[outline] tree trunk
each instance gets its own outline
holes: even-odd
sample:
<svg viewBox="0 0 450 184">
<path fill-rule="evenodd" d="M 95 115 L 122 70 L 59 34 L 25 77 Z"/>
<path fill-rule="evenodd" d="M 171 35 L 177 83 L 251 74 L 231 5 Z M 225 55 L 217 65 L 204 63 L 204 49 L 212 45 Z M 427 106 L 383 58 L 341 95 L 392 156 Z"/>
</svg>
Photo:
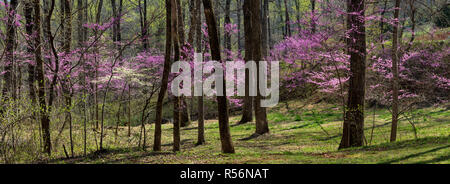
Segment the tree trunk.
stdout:
<svg viewBox="0 0 450 184">
<path fill-rule="evenodd" d="M 250 6 L 251 14 L 250 22 L 253 30 L 250 35 L 253 43 L 252 52 L 252 60 L 256 61 L 257 68 L 259 68 L 259 63 L 262 59 L 262 54 L 261 50 L 262 46 L 261 33 L 261 0 L 250 0 L 251 4 Z M 257 71 L 257 94 L 254 99 L 254 106 L 256 122 L 256 135 L 262 135 L 269 132 L 269 130 L 266 112 L 266 108 L 261 107 L 261 101 L 263 98 L 260 93 L 259 80 L 260 80 L 259 69 Z M 289 33 L 290 35 L 290 30 Z"/>
<path fill-rule="evenodd" d="M 217 96 L 218 105 L 219 123 L 219 127 L 222 149 L 222 153 L 233 153 L 235 152 L 231 137 L 229 126 L 228 108 L 228 104 L 226 95 L 226 91 L 227 90 L 223 89 L 223 96 Z M 209 39 L 212 59 L 216 61 L 221 61 L 220 44 L 218 34 L 218 30 L 214 12 L 211 5 L 211 0 L 203 0 L 204 12 L 207 23 L 208 29 Z M 226 84 L 225 79 L 223 79 L 223 84 Z"/>
<path fill-rule="evenodd" d="M 399 26 L 398 17 L 399 19 L 400 5 L 400 0 L 396 0 L 395 3 L 394 18 L 395 22 L 393 26 L 392 57 L 392 71 L 393 75 L 392 88 L 392 95 L 393 93 L 392 100 L 392 123 L 390 141 L 395 143 L 397 134 L 398 114 L 398 101 L 399 87 L 398 80 L 399 76 L 398 72 L 399 48 L 398 50 L 399 45 L 398 43 L 399 35 L 398 37 Z"/>
<path fill-rule="evenodd" d="M 13 68 L 14 62 L 14 48 L 16 40 L 15 41 L 16 33 L 16 27 L 15 23 L 16 19 L 16 9 L 18 4 L 17 0 L 10 0 L 9 8 L 7 10 L 8 14 L 7 15 L 6 35 L 5 48 L 5 57 L 4 78 L 5 84 L 2 93 L 3 98 L 7 98 L 8 96 L 12 96 L 14 100 L 15 98 L 15 89 L 13 89 L 14 84 L 13 83 L 13 76 L 14 72 L 12 71 L 14 67 Z"/>
<path fill-rule="evenodd" d="M 289 8 L 287 2 L 287 0 L 284 0 L 285 9 L 285 13 L 286 21 L 285 20 L 286 28 L 286 33 L 289 38 L 291 35 L 290 21 L 289 12 Z"/>
<path fill-rule="evenodd" d="M 41 119 L 42 135 L 44 143 L 44 150 L 50 157 L 51 153 L 51 149 L 50 128 L 50 121 L 46 102 L 45 85 L 45 80 L 44 65 L 41 56 L 41 51 L 40 28 L 40 23 L 41 19 L 40 14 L 40 0 L 33 0 L 34 10 L 34 32 L 37 36 L 34 37 L 35 60 L 36 64 L 37 71 L 36 75 L 38 83 L 38 98 L 40 109 Z"/>
<path fill-rule="evenodd" d="M 154 140 L 153 151 L 161 151 L 161 138 L 162 110 L 163 102 L 165 94 L 167 90 L 168 77 L 170 72 L 170 66 L 171 62 L 170 61 L 172 45 L 171 44 L 172 39 L 171 18 L 170 18 L 172 14 L 172 4 L 171 0 L 165 0 L 166 8 L 166 35 L 165 58 L 164 65 L 163 74 L 160 91 L 159 92 L 156 108 L 155 121 L 155 129 Z"/>
<path fill-rule="evenodd" d="M 280 20 L 279 18 L 279 24 L 281 24 L 281 31 L 284 39 L 285 36 L 286 37 L 285 21 L 284 21 L 282 8 L 281 1 L 282 0 L 276 0 L 276 4 L 278 11 Z"/>
<path fill-rule="evenodd" d="M 201 1 L 199 0 L 195 0 L 195 11 L 196 23 L 195 27 L 196 31 L 196 49 L 198 53 L 202 52 L 202 46 L 201 42 L 202 38 L 201 25 L 202 21 L 201 12 Z M 197 145 L 200 145 L 205 143 L 204 129 L 204 111 L 203 96 L 199 96 L 197 100 L 198 100 L 198 136 Z M 203 59 L 202 57 L 202 61 L 203 63 Z"/>
<path fill-rule="evenodd" d="M 184 21 L 182 7 L 183 7 L 180 1 L 181 0 L 176 0 L 175 2 L 177 6 L 176 7 L 177 12 L 176 13 L 177 16 L 175 17 L 177 22 L 176 26 L 177 30 L 177 35 L 179 51 L 183 58 L 187 58 L 186 54 L 180 52 L 182 48 L 187 46 L 185 42 Z M 179 97 L 180 104 L 180 116 L 181 114 L 180 125 L 182 127 L 187 127 L 190 123 L 190 118 L 185 97 Z M 180 56 L 179 58 L 174 61 L 176 61 L 180 60 Z"/>
<path fill-rule="evenodd" d="M 361 21 L 361 15 L 364 17 L 365 1 L 363 0 L 349 0 L 347 3 L 347 10 L 348 14 L 347 21 L 347 27 L 350 37 L 347 41 L 348 52 L 350 56 L 350 82 L 348 95 L 347 110 L 344 121 L 343 134 L 339 148 L 340 149 L 344 148 L 362 146 L 364 137 L 364 108 L 365 86 L 365 72 L 366 48 L 365 25 L 365 21 Z"/>
<path fill-rule="evenodd" d="M 26 0 L 24 5 L 25 7 L 24 11 L 24 15 L 26 20 L 26 26 L 25 24 L 26 33 L 27 37 L 31 38 L 33 34 L 33 15 L 32 17 L 33 9 L 33 5 L 31 1 L 32 0 Z M 36 105 L 36 99 L 35 78 L 35 67 L 32 63 L 28 63 L 28 76 L 29 94 L 31 101 L 32 105 Z M 32 40 L 30 40 L 27 45 L 27 53 L 31 56 L 34 52 L 34 45 L 32 44 Z"/>
<path fill-rule="evenodd" d="M 250 1 L 244 1 L 243 7 L 244 17 L 244 26 L 245 48 L 245 59 L 244 57 L 245 62 L 251 61 L 253 58 L 252 54 L 253 50 L 253 41 L 251 38 L 251 32 L 254 31 L 253 25 L 251 23 L 251 5 Z M 253 120 L 253 111 L 252 113 L 253 107 L 252 109 L 253 103 L 253 97 L 248 93 L 250 92 L 249 85 L 249 81 L 250 75 L 249 70 L 245 70 L 245 93 L 242 116 L 241 120 L 240 120 L 239 124 L 244 124 Z"/>
<path fill-rule="evenodd" d="M 171 21 L 172 29 L 172 35 L 174 50 L 174 61 L 179 61 L 180 59 L 180 43 L 179 34 L 181 33 L 178 26 L 179 26 L 180 17 L 181 9 L 180 11 L 181 6 L 179 4 L 179 0 L 172 0 L 172 4 L 175 5 L 171 7 L 172 9 L 171 15 L 172 23 Z M 181 97 L 172 96 L 174 105 L 173 110 L 173 151 L 175 152 L 180 151 L 180 135 L 181 113 Z"/>
<path fill-rule="evenodd" d="M 311 0 L 311 13 L 312 17 L 311 24 L 311 32 L 314 33 L 316 32 L 316 24 L 314 18 L 315 20 L 315 6 L 316 2 L 315 0 Z"/>
<path fill-rule="evenodd" d="M 242 5 L 241 0 L 236 0 L 236 5 L 237 27 L 237 35 L 238 49 L 238 53 L 240 57 L 242 53 L 242 49 L 241 34 L 241 17 Z"/>
<path fill-rule="evenodd" d="M 225 30 L 227 25 L 231 24 L 230 12 L 231 0 L 226 0 L 225 9 L 224 29 L 224 39 L 226 54 L 226 59 L 227 61 L 231 61 L 231 59 L 232 59 L 230 54 L 232 45 L 231 44 L 231 32 L 228 32 Z"/>
<path fill-rule="evenodd" d="M 268 30 L 269 12 L 269 0 L 265 0 L 263 1 L 262 18 L 262 37 L 261 35 L 262 43 L 262 53 L 263 57 L 267 57 L 268 55 L 269 48 L 268 37 Z"/>
</svg>

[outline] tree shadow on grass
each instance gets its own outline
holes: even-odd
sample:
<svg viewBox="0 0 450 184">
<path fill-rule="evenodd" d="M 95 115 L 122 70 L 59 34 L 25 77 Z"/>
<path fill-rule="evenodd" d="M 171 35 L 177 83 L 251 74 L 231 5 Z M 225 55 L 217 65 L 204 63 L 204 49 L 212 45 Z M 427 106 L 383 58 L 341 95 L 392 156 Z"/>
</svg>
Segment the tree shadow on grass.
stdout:
<svg viewBox="0 0 450 184">
<path fill-rule="evenodd" d="M 435 163 L 437 162 L 450 160 L 450 155 L 446 155 L 439 157 L 429 160 L 417 162 L 414 164 L 428 164 Z"/>
<path fill-rule="evenodd" d="M 37 162 L 40 163 L 56 163 L 62 161 L 64 161 L 66 163 L 74 163 L 81 162 L 85 160 L 92 160 L 104 157 L 109 155 L 120 154 L 135 152 L 135 151 L 142 150 L 142 148 L 134 147 L 130 147 L 132 148 L 118 148 L 106 149 L 92 152 L 86 155 L 87 156 L 79 155 L 74 157 L 68 158 L 57 158 L 46 161 Z"/>
<path fill-rule="evenodd" d="M 401 161 L 416 157 L 427 154 L 438 151 L 443 149 L 450 148 L 450 145 L 447 145 L 443 146 L 431 149 L 427 151 L 422 152 L 413 154 L 399 158 L 390 160 L 391 161 L 382 162 L 379 164 L 392 164 L 392 163 Z M 431 161 L 436 160 L 447 160 L 449 158 L 448 154 L 447 156 L 436 158 L 431 160 Z"/>
</svg>

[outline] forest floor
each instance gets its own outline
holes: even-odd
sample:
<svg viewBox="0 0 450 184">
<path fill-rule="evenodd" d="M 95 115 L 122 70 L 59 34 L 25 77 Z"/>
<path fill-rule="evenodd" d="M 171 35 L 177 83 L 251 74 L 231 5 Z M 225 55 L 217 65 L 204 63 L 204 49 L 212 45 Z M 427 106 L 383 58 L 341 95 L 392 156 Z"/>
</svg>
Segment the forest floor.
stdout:
<svg viewBox="0 0 450 184">
<path fill-rule="evenodd" d="M 236 154 L 221 154 L 218 124 L 217 120 L 208 120 L 205 125 L 206 145 L 195 146 L 197 138 L 197 122 L 192 122 L 190 126 L 182 128 L 182 152 L 172 153 L 172 124 L 163 124 L 162 152 L 152 152 L 154 125 L 147 125 L 147 150 L 138 149 L 133 141 L 138 135 L 140 127 L 134 127 L 132 139 L 126 137 L 126 127 L 121 127 L 119 137 L 105 142 L 107 151 L 103 153 L 94 153 L 88 154 L 86 158 L 81 156 L 67 159 L 62 155 L 57 156 L 45 162 L 52 163 L 111 163 L 166 164 L 184 163 L 189 164 L 214 163 L 223 164 L 243 164 L 279 163 L 298 164 L 336 163 L 450 163 L 450 108 L 446 107 L 433 107 L 416 110 L 409 114 L 408 120 L 404 118 L 400 121 L 397 142 L 389 143 L 391 114 L 385 109 L 368 109 L 366 113 L 365 132 L 366 146 L 357 148 L 338 150 L 342 129 L 342 112 L 335 106 L 327 104 L 317 104 L 304 106 L 299 102 L 289 102 L 289 108 L 282 103 L 276 108 L 272 108 L 268 114 L 270 133 L 256 138 L 250 138 L 254 131 L 254 123 L 235 125 L 240 117 L 236 116 L 230 118 L 232 136 Z M 412 123 L 416 126 L 417 139 L 414 134 Z M 107 130 L 108 137 L 112 137 L 113 130 Z M 83 145 L 75 145 L 80 149 Z M 81 149 L 75 151 L 82 153 Z M 92 152 L 96 149 L 90 148 Z"/>
</svg>

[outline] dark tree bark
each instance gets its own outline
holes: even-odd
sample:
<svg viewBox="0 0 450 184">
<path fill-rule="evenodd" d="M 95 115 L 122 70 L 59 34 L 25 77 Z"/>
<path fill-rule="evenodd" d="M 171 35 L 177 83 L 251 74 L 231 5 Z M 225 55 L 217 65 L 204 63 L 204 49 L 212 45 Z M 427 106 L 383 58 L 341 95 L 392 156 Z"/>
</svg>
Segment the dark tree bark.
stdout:
<svg viewBox="0 0 450 184">
<path fill-rule="evenodd" d="M 95 87 L 95 111 L 96 121 L 96 125 L 98 128 L 99 118 L 99 113 L 98 94 L 98 86 L 96 82 Z M 100 143 L 99 150 L 101 151 L 105 150 L 103 148 L 104 126 L 104 122 L 102 121 L 101 121 L 100 128 Z M 103 0 L 100 0 L 98 6 L 97 5 L 96 23 L 99 24 L 100 24 L 101 15 L 103 3 Z M 96 56 L 95 59 L 95 79 L 98 79 L 98 65 L 99 67 L 98 61 Z M 95 47 L 95 53 L 99 53 L 97 45 Z M 98 30 L 95 30 L 95 37 L 98 37 Z"/>
<path fill-rule="evenodd" d="M 31 0 L 26 0 L 24 4 L 25 8 L 24 10 L 24 14 L 26 21 L 25 30 L 26 28 L 26 33 L 27 37 L 32 38 L 33 32 L 33 26 L 34 22 L 32 12 L 33 14 L 33 5 Z M 34 64 L 28 63 L 27 68 L 28 66 L 28 76 L 29 94 L 31 101 L 32 105 L 36 105 L 36 99 L 35 78 L 35 68 Z M 27 45 L 27 52 L 31 58 L 34 52 L 34 47 L 32 39 L 31 38 Z"/>
<path fill-rule="evenodd" d="M 63 28 L 64 36 L 63 41 L 64 39 L 63 45 L 64 57 L 70 55 L 71 49 L 71 34 L 72 30 L 71 19 L 72 15 L 71 14 L 71 0 L 63 0 L 62 5 L 63 3 L 63 20 L 62 25 L 64 25 Z M 72 91 L 70 76 L 69 78 L 66 74 L 62 82 L 62 86 L 64 95 L 64 97 L 66 108 L 66 114 L 65 121 L 70 124 L 69 125 L 69 135 L 71 151 L 71 156 L 73 157 L 74 156 L 73 147 L 72 124 L 71 106 L 72 104 L 72 95 L 71 91 Z M 70 68 L 71 66 L 71 62 L 67 61 L 63 64 L 65 68 Z"/>
<path fill-rule="evenodd" d="M 398 109 L 398 103 L 399 87 L 398 80 L 399 76 L 398 72 L 399 48 L 398 50 L 399 44 L 398 45 L 399 39 L 399 23 L 398 21 L 400 9 L 400 0 L 396 0 L 395 3 L 394 18 L 395 22 L 393 26 L 392 47 L 392 71 L 393 75 L 392 84 L 393 99 L 392 104 L 392 122 L 390 139 L 391 143 L 396 141 L 398 121 L 399 110 Z"/>
<path fill-rule="evenodd" d="M 77 37 L 78 47 L 82 48 L 83 46 L 83 42 L 85 42 L 84 37 L 84 30 L 82 29 L 86 28 L 83 26 L 84 20 L 84 10 L 85 8 L 83 4 L 83 0 L 77 0 Z"/>
<path fill-rule="evenodd" d="M 235 152 L 231 137 L 229 126 L 228 108 L 228 104 L 226 95 L 226 91 L 224 88 L 223 96 L 217 96 L 218 105 L 219 123 L 219 127 L 222 149 L 222 153 L 233 153 Z M 211 0 L 203 0 L 204 12 L 208 28 L 209 40 L 212 58 L 213 60 L 217 61 L 221 61 L 220 44 L 218 34 L 218 30 L 217 23 L 211 3 Z M 224 78 L 223 84 L 226 84 Z"/>
<path fill-rule="evenodd" d="M 262 59 L 262 54 L 261 50 L 262 46 L 261 33 L 261 0 L 250 0 L 251 4 L 250 5 L 251 15 L 250 22 L 253 30 L 250 35 L 253 43 L 252 52 L 252 58 L 256 63 L 258 69 L 259 67 L 259 63 Z M 257 94 L 254 99 L 254 106 L 256 122 L 256 129 L 255 133 L 258 135 L 262 135 L 269 132 L 269 130 L 266 112 L 266 108 L 261 107 L 261 101 L 263 98 L 261 95 L 259 87 L 259 82 L 260 78 L 259 73 L 259 69 L 257 72 Z"/>
<path fill-rule="evenodd" d="M 231 41 L 231 33 L 227 33 L 225 30 L 226 25 L 231 24 L 230 12 L 231 0 L 226 0 L 225 9 L 224 29 L 224 37 L 225 49 L 229 51 L 227 52 L 226 53 L 226 59 L 229 60 L 231 56 L 229 53 L 230 51 L 231 53 L 231 46 L 232 48 Z"/>
<path fill-rule="evenodd" d="M 262 53 L 263 57 L 269 56 L 268 55 L 269 48 L 268 35 L 268 31 L 269 13 L 269 0 L 265 0 L 263 1 L 262 18 L 262 38 L 261 36 L 262 42 Z"/>
<path fill-rule="evenodd" d="M 203 51 L 202 50 L 202 46 L 201 42 L 202 38 L 201 25 L 202 21 L 201 12 L 201 1 L 199 0 L 195 0 L 195 11 L 196 23 L 195 27 L 196 31 L 196 49 L 198 53 Z M 198 136 L 197 145 L 200 145 L 205 143 L 204 126 L 204 109 L 203 96 L 199 96 L 197 100 L 198 100 Z M 203 57 L 202 60 L 203 62 Z"/>
<path fill-rule="evenodd" d="M 244 17 L 244 26 L 245 48 L 245 59 L 244 57 L 245 62 L 251 61 L 253 58 L 253 41 L 251 38 L 251 32 L 255 30 L 252 24 L 251 23 L 251 5 L 250 1 L 244 1 L 243 7 Z M 242 117 L 239 123 L 240 124 L 244 124 L 253 120 L 253 111 L 252 113 L 253 107 L 253 97 L 248 93 L 250 92 L 249 85 L 249 80 L 250 74 L 248 70 L 246 70 L 245 75 L 245 94 L 243 108 Z"/>
<path fill-rule="evenodd" d="M 284 21 L 282 8 L 281 1 L 282 0 L 276 0 L 276 5 L 278 10 L 279 16 L 279 24 L 281 24 L 281 31 L 284 39 L 285 36 L 286 37 L 285 21 Z"/>
<path fill-rule="evenodd" d="M 348 52 L 350 56 L 350 83 L 348 95 L 347 110 L 345 116 L 343 130 L 343 134 L 339 148 L 339 149 L 344 148 L 362 146 L 364 137 L 364 108 L 365 86 L 365 71 L 366 67 L 365 63 L 366 57 L 366 47 L 365 24 L 364 18 L 360 18 L 365 16 L 365 0 L 348 0 L 347 5 L 347 27 L 350 37 L 347 41 Z"/>
<path fill-rule="evenodd" d="M 161 151 L 161 136 L 162 130 L 161 132 L 162 116 L 162 109 L 164 97 L 167 90 L 168 77 L 170 72 L 170 66 L 171 62 L 170 61 L 172 45 L 171 44 L 172 39 L 171 18 L 170 18 L 172 14 L 172 4 L 171 0 L 165 0 L 166 8 L 166 36 L 165 57 L 163 73 L 161 84 L 161 89 L 160 89 L 156 106 L 155 123 L 155 129 L 154 140 L 153 151 Z"/>
<path fill-rule="evenodd" d="M 44 65 L 41 56 L 41 51 L 40 28 L 40 23 L 41 19 L 40 14 L 40 0 L 33 0 L 34 14 L 34 32 L 37 36 L 34 37 L 35 60 L 36 64 L 37 73 L 36 74 L 36 79 L 38 82 L 38 98 L 40 108 L 41 120 L 42 134 L 44 145 L 44 150 L 50 157 L 51 153 L 51 149 L 50 128 L 50 121 L 46 102 L 45 81 Z"/>
<path fill-rule="evenodd" d="M 238 31 L 237 34 L 238 50 L 239 55 L 241 55 L 242 51 L 241 33 L 241 19 L 242 5 L 241 0 L 236 0 L 236 9 L 237 23 L 237 27 Z"/>
<path fill-rule="evenodd" d="M 179 28 L 180 22 L 179 24 L 181 10 L 178 9 L 182 6 L 179 6 L 179 0 L 172 0 L 172 4 L 171 19 L 172 30 L 171 30 L 173 42 L 174 50 L 174 61 L 179 61 L 180 59 L 180 43 L 179 36 L 178 34 L 182 33 L 178 30 Z M 181 113 L 181 97 L 172 96 L 174 105 L 173 110 L 173 151 L 175 152 L 180 151 L 180 135 Z M 183 33 L 184 35 L 184 30 Z"/>
<path fill-rule="evenodd" d="M 10 0 L 9 8 L 7 9 L 8 15 L 7 13 L 6 35 L 5 48 L 5 52 L 4 77 L 5 84 L 2 91 L 2 96 L 3 98 L 7 98 L 8 96 L 12 96 L 14 100 L 15 98 L 15 93 L 13 78 L 14 72 L 11 70 L 13 70 L 14 60 L 14 48 L 16 40 L 15 41 L 16 33 L 16 28 L 15 24 L 16 14 L 16 9 L 18 4 L 17 0 Z"/>
<path fill-rule="evenodd" d="M 287 0 L 284 0 L 285 9 L 285 13 L 286 21 L 285 20 L 286 28 L 286 33 L 289 38 L 291 35 L 290 19 L 289 12 L 289 8 L 287 2 Z"/>
<path fill-rule="evenodd" d="M 177 25 L 177 37 L 178 41 L 177 41 L 179 49 L 180 55 L 182 55 L 184 59 L 188 57 L 185 54 L 180 52 L 180 49 L 182 49 L 182 47 L 186 47 L 187 45 L 185 41 L 184 22 L 182 7 L 183 7 L 180 0 L 176 0 L 175 2 L 177 6 L 176 7 L 177 12 L 176 13 L 177 16 L 175 17 L 177 21 L 175 22 L 177 22 L 176 27 Z M 180 125 L 182 127 L 187 127 L 190 123 L 190 118 L 188 110 L 188 108 L 185 97 L 179 97 L 180 104 L 180 116 L 181 114 Z M 180 56 L 179 58 L 174 61 L 176 61 L 180 60 Z"/>
<path fill-rule="evenodd" d="M 312 19 L 315 19 L 315 6 L 316 2 L 315 0 L 311 0 L 311 11 Z M 314 33 L 316 32 L 316 24 L 314 20 L 311 20 L 311 32 Z"/>
<path fill-rule="evenodd" d="M 188 41 L 187 41 L 190 45 L 190 46 L 194 48 L 194 40 L 196 21 L 197 21 L 196 17 L 196 13 L 195 9 L 196 5 L 196 1 L 195 0 L 191 0 L 190 2 L 189 0 L 189 21 L 190 25 L 188 35 Z"/>
<path fill-rule="evenodd" d="M 142 7 L 141 2 L 141 0 L 138 1 L 139 5 L 139 12 L 140 16 L 141 32 L 143 48 L 145 50 L 147 50 L 149 45 L 148 40 L 148 30 L 147 13 L 147 0 L 144 0 L 144 3 Z"/>
<path fill-rule="evenodd" d="M 113 17 L 113 18 L 117 18 L 118 16 L 116 6 L 116 0 L 111 0 L 111 6 Z M 112 27 L 112 36 L 113 42 L 116 42 L 117 40 L 117 22 L 115 21 L 113 26 Z"/>
</svg>

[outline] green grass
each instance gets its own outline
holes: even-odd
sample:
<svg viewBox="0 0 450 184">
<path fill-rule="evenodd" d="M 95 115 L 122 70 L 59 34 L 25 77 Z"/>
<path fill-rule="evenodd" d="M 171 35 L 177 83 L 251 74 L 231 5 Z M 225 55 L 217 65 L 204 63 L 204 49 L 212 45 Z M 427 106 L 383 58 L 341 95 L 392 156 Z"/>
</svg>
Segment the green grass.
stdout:
<svg viewBox="0 0 450 184">
<path fill-rule="evenodd" d="M 68 149 L 68 132 L 64 131 L 60 142 L 51 158 L 40 158 L 40 162 L 53 163 L 148 163 L 152 164 L 197 163 L 245 163 L 252 164 L 265 163 L 312 164 L 335 163 L 387 163 L 391 164 L 406 163 L 450 163 L 450 112 L 448 108 L 440 107 L 427 108 L 414 111 L 414 123 L 417 129 L 417 140 L 410 123 L 403 118 L 399 123 L 398 138 L 397 142 L 389 143 L 391 113 L 385 109 L 366 109 L 365 135 L 367 143 L 365 147 L 337 150 L 340 141 L 342 129 L 342 112 L 334 106 L 326 104 L 316 104 L 297 109 L 302 106 L 300 102 L 291 102 L 288 110 L 283 104 L 268 111 L 270 133 L 250 140 L 243 140 L 254 133 L 255 125 L 251 123 L 235 126 L 241 117 L 236 116 L 230 117 L 232 139 L 236 150 L 236 154 L 221 154 L 218 120 L 207 120 L 205 127 L 207 144 L 199 146 L 195 145 L 197 137 L 197 123 L 193 122 L 189 127 L 182 128 L 182 152 L 172 153 L 172 124 L 163 124 L 162 152 L 151 152 L 153 141 L 154 125 L 147 125 L 147 151 L 137 148 L 139 133 L 139 126 L 133 127 L 132 136 L 128 139 L 126 126 L 119 129 L 119 136 L 115 139 L 114 130 L 106 128 L 105 145 L 106 151 L 102 153 L 96 153 L 99 136 L 93 133 L 88 134 L 88 157 L 82 157 L 83 152 L 81 128 L 76 126 L 74 136 L 76 158 L 66 159 L 61 147 L 63 143 Z M 18 162 L 31 162 L 26 157 Z"/>
</svg>

